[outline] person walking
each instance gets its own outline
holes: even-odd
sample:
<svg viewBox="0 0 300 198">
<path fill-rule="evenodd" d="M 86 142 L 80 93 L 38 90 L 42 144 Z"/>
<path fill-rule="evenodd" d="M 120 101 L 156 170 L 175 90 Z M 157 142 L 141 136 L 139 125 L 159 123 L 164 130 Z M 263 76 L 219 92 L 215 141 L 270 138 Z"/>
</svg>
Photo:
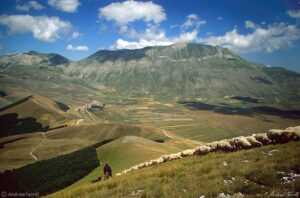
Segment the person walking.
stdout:
<svg viewBox="0 0 300 198">
<path fill-rule="evenodd" d="M 110 166 L 108 166 L 110 165 L 106 163 L 104 166 L 103 171 L 104 175 L 104 179 L 109 179 L 107 178 L 112 177 L 112 171 Z"/>
</svg>

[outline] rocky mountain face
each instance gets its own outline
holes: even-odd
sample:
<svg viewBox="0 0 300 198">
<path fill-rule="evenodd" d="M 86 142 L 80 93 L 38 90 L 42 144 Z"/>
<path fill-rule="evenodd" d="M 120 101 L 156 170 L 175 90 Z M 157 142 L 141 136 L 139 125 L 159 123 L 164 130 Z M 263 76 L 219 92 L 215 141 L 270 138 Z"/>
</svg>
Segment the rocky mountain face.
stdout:
<svg viewBox="0 0 300 198">
<path fill-rule="evenodd" d="M 62 56 L 55 54 L 43 54 L 36 52 L 30 52 L 4 56 L 0 56 L 0 69 L 4 70 L 11 65 L 36 65 L 50 67 L 52 72 L 56 71 L 72 80 L 78 80 L 105 87 L 113 88 L 120 92 L 125 94 L 146 95 L 150 94 L 162 96 L 199 97 L 207 99 L 229 98 L 238 96 L 249 97 L 269 102 L 300 101 L 300 74 L 295 72 L 280 68 L 268 68 L 263 65 L 247 61 L 239 56 L 224 48 L 198 44 L 179 43 L 169 46 L 146 47 L 142 49 L 128 50 L 128 49 L 113 51 L 101 50 L 90 56 L 78 62 L 72 62 Z"/>
<path fill-rule="evenodd" d="M 149 94 L 169 96 L 179 96 L 198 97 L 210 99 L 239 96 L 255 98 L 268 101 L 283 101 L 281 100 L 296 101 L 300 99 L 300 74 L 281 68 L 269 68 L 257 63 L 250 62 L 224 48 L 198 44 L 191 44 L 181 43 L 169 46 L 151 47 L 147 47 L 142 49 L 110 51 L 102 50 L 64 69 L 67 74 L 76 78 L 88 80 L 94 83 L 98 83 L 115 88 L 122 92 L 141 94 Z"/>
</svg>

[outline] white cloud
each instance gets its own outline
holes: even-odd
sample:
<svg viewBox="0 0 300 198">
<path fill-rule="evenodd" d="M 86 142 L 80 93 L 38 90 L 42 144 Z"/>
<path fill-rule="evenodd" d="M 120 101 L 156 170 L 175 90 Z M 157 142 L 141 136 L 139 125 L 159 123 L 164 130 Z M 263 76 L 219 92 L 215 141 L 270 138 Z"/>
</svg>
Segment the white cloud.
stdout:
<svg viewBox="0 0 300 198">
<path fill-rule="evenodd" d="M 254 29 L 258 27 L 253 23 L 253 22 L 248 20 L 248 21 L 245 22 L 245 27 L 250 29 Z"/>
<path fill-rule="evenodd" d="M 217 16 L 217 20 L 223 20 L 223 17 L 219 16 L 218 18 Z"/>
<path fill-rule="evenodd" d="M 173 42 L 169 41 L 161 41 L 151 40 L 141 39 L 137 42 L 132 42 L 121 39 L 118 39 L 115 44 L 110 47 L 112 49 L 138 49 L 143 48 L 149 46 L 164 46 L 173 44 Z"/>
<path fill-rule="evenodd" d="M 186 31 L 187 30 L 191 28 L 198 29 L 201 27 L 199 26 L 206 24 L 206 21 L 204 20 L 200 20 L 198 16 L 195 14 L 191 14 L 187 16 L 187 20 L 181 25 L 181 28 Z"/>
<path fill-rule="evenodd" d="M 264 52 L 272 53 L 274 51 L 284 48 L 292 47 L 294 41 L 300 39 L 300 29 L 296 25 L 292 25 L 285 23 L 276 23 L 268 25 L 264 25 L 264 28 L 250 21 L 246 21 L 244 26 L 252 32 L 245 34 L 238 33 L 237 27 L 223 35 L 216 36 L 208 35 L 205 37 L 199 37 L 198 34 L 200 25 L 194 25 L 191 31 L 182 31 L 179 35 L 172 37 L 167 37 L 165 31 L 155 26 L 148 26 L 143 33 L 138 33 L 134 30 L 127 31 L 127 35 L 132 39 L 136 39 L 136 41 L 128 41 L 124 39 L 118 39 L 115 44 L 110 47 L 113 49 L 121 49 L 125 48 L 130 49 L 142 48 L 147 46 L 168 45 L 181 42 L 191 42 L 202 43 L 212 45 L 218 45 L 229 49 L 239 53 Z M 195 19 L 196 17 L 192 15 L 187 18 L 189 19 Z M 191 27 L 190 23 L 184 23 L 186 26 Z"/>
<path fill-rule="evenodd" d="M 132 28 L 128 28 L 124 31 L 124 35 L 132 39 L 136 39 L 139 41 L 127 41 L 123 39 L 118 39 L 115 44 L 110 47 L 112 49 L 122 49 L 126 48 L 129 49 L 133 49 L 142 48 L 148 46 L 164 46 L 169 45 L 180 42 L 192 42 L 196 41 L 200 26 L 206 23 L 206 21 L 202 20 L 195 14 L 191 14 L 187 16 L 187 20 L 180 26 L 182 31 L 178 36 L 171 37 L 167 37 L 165 31 L 161 29 L 156 25 L 147 24 L 147 28 L 142 32 L 137 32 Z"/>
<path fill-rule="evenodd" d="M 16 8 L 17 10 L 24 11 L 29 11 L 31 9 L 37 10 L 41 10 L 45 8 L 44 6 L 39 3 L 35 1 L 29 1 L 27 2 L 22 5 L 17 5 Z"/>
<path fill-rule="evenodd" d="M 143 20 L 147 22 L 150 22 L 159 23 L 167 18 L 163 8 L 161 6 L 154 3 L 150 1 L 151 2 L 141 2 L 133 1 L 129 0 L 121 3 L 112 3 L 105 7 L 101 8 L 99 8 L 99 18 L 103 18 L 109 21 L 113 21 L 115 22 L 120 26 L 126 26 L 128 23 L 133 22 L 137 20 Z"/>
<path fill-rule="evenodd" d="M 16 34 L 29 33 L 29 32 L 33 34 L 33 37 L 39 40 L 47 42 L 53 42 L 60 38 L 67 33 L 71 29 L 72 25 L 67 21 L 60 20 L 60 18 L 56 17 L 39 16 L 21 15 L 1 15 L 0 18 L 0 25 L 6 26 L 8 29 L 10 34 Z"/>
<path fill-rule="evenodd" d="M 78 7 L 80 4 L 79 0 L 48 0 L 48 4 L 57 9 L 65 12 L 76 12 Z"/>
<path fill-rule="evenodd" d="M 72 39 L 81 38 L 83 37 L 83 34 L 79 32 L 72 32 L 71 37 Z"/>
<path fill-rule="evenodd" d="M 85 45 L 79 46 L 74 46 L 70 44 L 66 47 L 67 50 L 74 51 L 88 51 L 89 50 L 88 46 L 83 46 Z"/>
<path fill-rule="evenodd" d="M 137 34 L 139 38 L 138 41 L 132 41 L 132 42 L 121 39 L 118 39 L 115 44 L 110 47 L 112 49 L 138 49 L 143 48 L 149 46 L 165 46 L 170 45 L 175 43 L 188 42 L 192 42 L 196 40 L 197 38 L 198 31 L 196 30 L 189 32 L 184 32 L 175 37 L 168 37 L 166 36 L 164 31 L 160 30 L 156 30 L 146 29 L 146 31 L 142 34 Z"/>
<path fill-rule="evenodd" d="M 247 34 L 239 34 L 236 28 L 226 33 L 222 36 L 213 36 L 206 38 L 198 38 L 198 42 L 206 43 L 212 45 L 219 45 L 240 53 L 255 52 L 268 52 L 270 53 L 276 50 L 283 48 L 287 48 L 293 46 L 293 41 L 300 39 L 300 30 L 297 26 L 284 23 L 277 23 L 269 25 L 265 28 L 260 27 L 252 22 L 249 21 L 245 23 L 245 27 L 251 28 L 254 32 Z"/>
<path fill-rule="evenodd" d="M 300 10 L 288 10 L 287 13 L 290 17 L 297 19 L 300 19 Z"/>
</svg>

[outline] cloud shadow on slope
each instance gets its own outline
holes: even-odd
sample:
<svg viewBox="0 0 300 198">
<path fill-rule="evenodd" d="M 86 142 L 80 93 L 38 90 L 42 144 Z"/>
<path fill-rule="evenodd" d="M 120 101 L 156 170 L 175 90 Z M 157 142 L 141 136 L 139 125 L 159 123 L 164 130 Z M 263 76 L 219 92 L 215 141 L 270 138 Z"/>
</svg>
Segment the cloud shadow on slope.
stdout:
<svg viewBox="0 0 300 198">
<path fill-rule="evenodd" d="M 202 102 L 194 101 L 181 101 L 177 103 L 184 105 L 187 108 L 193 110 L 197 110 L 212 111 L 216 113 L 227 115 L 237 115 L 248 116 L 252 116 L 256 114 L 260 114 L 278 116 L 283 118 L 300 119 L 300 111 L 298 110 L 283 110 L 278 108 L 266 106 L 258 106 L 245 108 L 228 105 L 223 105 L 207 104 Z"/>
</svg>

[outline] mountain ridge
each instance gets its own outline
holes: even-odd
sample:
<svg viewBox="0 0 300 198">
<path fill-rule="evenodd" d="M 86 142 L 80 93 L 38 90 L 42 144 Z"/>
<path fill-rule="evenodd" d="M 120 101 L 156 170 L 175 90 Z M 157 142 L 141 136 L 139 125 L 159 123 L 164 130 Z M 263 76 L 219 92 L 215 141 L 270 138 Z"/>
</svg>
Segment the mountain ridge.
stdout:
<svg viewBox="0 0 300 198">
<path fill-rule="evenodd" d="M 265 100 L 265 102 L 296 101 L 300 101 L 300 75 L 296 72 L 284 69 L 268 68 L 261 64 L 248 61 L 226 49 L 222 47 L 188 43 L 180 43 L 167 46 L 161 46 L 147 47 L 140 49 L 126 49 L 113 51 L 105 50 L 100 50 L 84 59 L 77 61 L 71 61 L 57 54 L 42 54 L 38 52 L 31 51 L 23 54 L 26 58 L 16 58 L 11 60 L 5 56 L 0 57 L 0 69 L 6 68 L 11 65 L 26 65 L 55 66 L 52 71 L 64 76 L 70 80 L 79 80 L 92 85 L 101 86 L 107 89 L 114 89 L 119 92 L 128 95 L 154 95 L 170 97 L 177 96 L 195 98 L 214 99 L 239 96 Z M 21 59 L 20 63 L 17 62 Z"/>
</svg>

